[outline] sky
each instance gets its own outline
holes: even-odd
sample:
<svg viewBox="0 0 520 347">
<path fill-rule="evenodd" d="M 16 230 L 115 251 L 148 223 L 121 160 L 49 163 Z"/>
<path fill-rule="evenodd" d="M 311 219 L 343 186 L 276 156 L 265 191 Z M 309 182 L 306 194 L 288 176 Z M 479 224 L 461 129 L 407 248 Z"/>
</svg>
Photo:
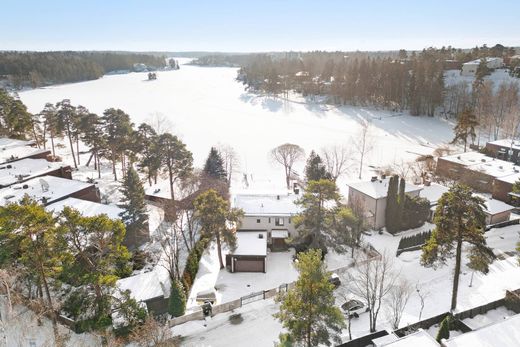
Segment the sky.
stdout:
<svg viewBox="0 0 520 347">
<path fill-rule="evenodd" d="M 419 49 L 430 47 L 452 46 L 462 48 L 470 48 L 477 45 L 502 43 L 507 46 L 520 46 L 520 0 L 449 0 L 299 0 L 234 0 L 147 0 L 0 0 L 0 50 L 120 50 L 143 51 L 210 51 L 243 52 L 331 50 L 374 50 Z"/>
</svg>

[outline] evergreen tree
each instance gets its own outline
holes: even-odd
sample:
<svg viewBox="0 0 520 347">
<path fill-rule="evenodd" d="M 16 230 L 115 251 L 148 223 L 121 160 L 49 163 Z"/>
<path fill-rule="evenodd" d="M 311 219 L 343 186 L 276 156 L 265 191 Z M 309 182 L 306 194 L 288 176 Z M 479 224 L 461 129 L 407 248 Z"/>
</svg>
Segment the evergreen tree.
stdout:
<svg viewBox="0 0 520 347">
<path fill-rule="evenodd" d="M 56 104 L 57 112 L 57 119 L 60 124 L 60 126 L 64 131 L 68 139 L 75 168 L 78 168 L 76 157 L 73 144 L 73 139 L 75 136 L 77 120 L 77 115 L 76 108 L 71 104 L 69 99 L 65 99 Z"/>
<path fill-rule="evenodd" d="M 205 163 L 203 171 L 206 176 L 210 178 L 225 181 L 227 180 L 227 175 L 226 171 L 224 167 L 224 162 L 220 153 L 215 147 L 211 147 L 211 149 L 207 159 Z"/>
<path fill-rule="evenodd" d="M 102 122 L 100 117 L 96 114 L 92 113 L 87 113 L 89 114 L 83 116 L 80 127 L 81 127 L 82 136 L 81 138 L 84 143 L 91 148 L 91 157 L 85 166 L 88 166 L 91 159 L 94 159 L 94 167 L 98 172 L 98 178 L 101 178 L 100 158 L 102 149 L 107 147 L 104 141 L 105 139 L 103 135 Z"/>
<path fill-rule="evenodd" d="M 436 341 L 440 343 L 442 339 L 448 339 L 450 335 L 451 316 L 447 315 L 441 322 L 439 330 L 436 337 Z"/>
<path fill-rule="evenodd" d="M 222 244 L 225 243 L 232 251 L 236 246 L 236 237 L 234 229 L 238 229 L 238 226 L 232 229 L 228 223 L 238 224 L 243 214 L 242 210 L 236 209 L 230 209 L 228 201 L 223 198 L 213 189 L 209 190 L 199 195 L 194 202 L 194 205 L 201 230 L 201 236 L 213 241 L 214 239 L 217 244 L 218 255 L 221 269 L 224 268 L 224 264 L 222 254 Z"/>
<path fill-rule="evenodd" d="M 119 109 L 110 108 L 104 111 L 101 121 L 103 126 L 104 134 L 104 140 L 103 142 L 107 147 L 109 157 L 112 163 L 112 169 L 115 181 L 117 181 L 116 161 L 119 157 L 123 163 L 123 157 L 122 155 L 126 148 L 126 144 L 132 132 L 133 123 L 132 125 L 129 115 Z"/>
<path fill-rule="evenodd" d="M 469 187 L 456 183 L 448 192 L 443 194 L 439 200 L 435 213 L 434 222 L 436 226 L 430 238 L 423 248 L 421 262 L 422 266 L 432 266 L 445 265 L 447 259 L 455 256 L 456 259 L 454 273 L 451 306 L 452 310 L 456 309 L 459 280 L 462 261 L 462 245 L 468 242 L 471 246 L 471 254 L 476 254 L 482 259 L 486 259 L 486 266 L 479 267 L 483 271 L 487 271 L 487 264 L 491 263 L 494 257 L 492 251 L 487 248 L 484 235 L 485 227 L 485 214 L 483 208 L 484 201 L 480 197 L 474 196 Z"/>
<path fill-rule="evenodd" d="M 330 275 L 321 259 L 321 250 L 310 250 L 299 254 L 298 261 L 295 265 L 299 273 L 295 286 L 276 300 L 281 301 L 280 312 L 274 315 L 282 324 L 294 342 L 308 347 L 322 345 L 330 346 L 333 342 L 337 344 L 341 342 L 339 335 L 345 324 L 343 315 L 340 310 L 335 304 L 335 299 L 333 293 L 334 287 L 328 280 Z"/>
<path fill-rule="evenodd" d="M 127 237 L 130 241 L 129 245 L 133 243 L 141 244 L 148 233 L 148 217 L 145 199 L 145 192 L 138 174 L 134 168 L 130 166 L 124 178 L 121 191 L 123 195 L 123 203 L 122 207 L 125 211 L 121 212 L 121 217 L 126 226 L 127 233 Z"/>
<path fill-rule="evenodd" d="M 62 124 L 58 120 L 56 107 L 50 103 L 46 103 L 44 108 L 40 114 L 43 119 L 44 124 L 43 128 L 44 136 L 44 148 L 46 143 L 45 138 L 45 134 L 48 133 L 51 141 L 51 145 L 52 153 L 53 157 L 55 157 L 55 146 L 54 139 L 62 136 L 63 131 Z"/>
<path fill-rule="evenodd" d="M 397 219 L 398 209 L 398 196 L 397 198 L 398 190 L 398 176 L 391 176 L 388 182 L 388 187 L 386 203 L 385 216 L 385 220 L 386 228 L 388 232 L 393 233 L 398 230 L 398 223 Z"/>
<path fill-rule="evenodd" d="M 404 216 L 405 218 L 405 212 L 406 196 L 405 191 L 406 187 L 406 183 L 403 177 L 401 177 L 399 181 L 399 192 L 397 204 L 398 211 L 397 218 L 397 230 L 399 231 L 403 230 L 403 226 L 405 223 Z"/>
<path fill-rule="evenodd" d="M 327 236 L 334 232 L 332 227 L 334 214 L 340 198 L 340 195 L 336 184 L 330 180 L 323 179 L 318 181 L 310 181 L 307 186 L 304 193 L 300 199 L 296 201 L 297 205 L 301 206 L 303 211 L 294 218 L 295 227 L 299 229 L 298 239 L 304 241 L 310 248 L 326 250 L 327 245 L 336 247 L 340 247 L 341 245 Z"/>
<path fill-rule="evenodd" d="M 305 169 L 305 176 L 307 182 L 312 181 L 317 181 L 323 179 L 332 179 L 330 173 L 328 173 L 326 168 L 320 156 L 313 151 L 311 151 L 310 155 L 307 162 Z"/>
<path fill-rule="evenodd" d="M 26 106 L 18 99 L 13 97 L 6 91 L 0 88 L 0 135 L 15 138 L 23 139 L 32 129 L 32 116 L 27 110 Z"/>
<path fill-rule="evenodd" d="M 138 151 L 140 154 L 139 168 L 145 172 L 150 186 L 152 185 L 152 180 L 157 184 L 157 177 L 162 163 L 161 152 L 159 144 L 159 137 L 151 126 L 143 122 L 138 128 L 136 135 L 138 144 L 140 144 Z"/>
<path fill-rule="evenodd" d="M 169 313 L 174 317 L 179 317 L 185 314 L 186 297 L 182 283 L 178 280 L 174 280 L 171 285 L 171 291 L 169 301 Z"/>
<path fill-rule="evenodd" d="M 464 143 L 464 152 L 466 152 L 468 138 L 469 136 L 473 142 L 476 137 L 476 132 L 475 130 L 479 125 L 475 115 L 470 109 L 466 109 L 459 114 L 455 128 L 454 127 L 455 136 L 451 143 L 456 143 L 460 141 Z"/>
<path fill-rule="evenodd" d="M 160 135 L 158 142 L 164 170 L 168 174 L 170 191 L 172 200 L 174 200 L 174 184 L 178 179 L 182 180 L 188 177 L 193 170 L 193 160 L 192 153 L 187 149 L 185 144 L 175 136 L 169 133 L 165 133 Z"/>
</svg>

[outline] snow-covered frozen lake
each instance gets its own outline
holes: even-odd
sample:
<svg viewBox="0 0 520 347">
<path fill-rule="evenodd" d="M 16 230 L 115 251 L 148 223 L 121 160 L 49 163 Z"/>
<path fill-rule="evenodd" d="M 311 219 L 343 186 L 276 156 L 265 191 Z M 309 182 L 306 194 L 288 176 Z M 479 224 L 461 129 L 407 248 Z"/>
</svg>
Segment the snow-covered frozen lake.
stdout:
<svg viewBox="0 0 520 347">
<path fill-rule="evenodd" d="M 56 102 L 68 97 L 76 105 L 82 105 L 99 114 L 109 107 L 121 108 L 129 114 L 136 124 L 151 119 L 154 114 L 161 114 L 171 121 L 173 133 L 179 135 L 194 154 L 195 164 L 201 167 L 211 147 L 220 143 L 231 145 L 240 156 L 240 172 L 235 176 L 233 186 L 236 191 L 242 188 L 242 173 L 247 173 L 252 189 L 279 189 L 284 187 L 284 177 L 281 169 L 269 160 L 269 151 L 278 145 L 289 142 L 302 146 L 307 152 L 331 145 L 345 145 L 349 147 L 359 131 L 361 119 L 370 119 L 373 125 L 374 148 L 368 156 L 364 172 L 364 179 L 370 176 L 370 166 L 381 166 L 416 158 L 417 154 L 431 153 L 436 147 L 452 139 L 452 125 L 436 118 L 418 117 L 359 107 L 339 107 L 315 103 L 308 103 L 294 95 L 289 102 L 278 98 L 259 96 L 246 92 L 243 85 L 235 81 L 237 68 L 212 68 L 183 65 L 179 71 L 158 72 L 158 80 L 148 82 L 146 73 L 136 73 L 106 76 L 98 80 L 55 86 L 20 92 L 20 97 L 32 113 L 39 112 L 46 102 Z M 357 178 L 358 165 L 353 163 L 351 178 Z M 304 167 L 302 162 L 297 169 Z"/>
</svg>

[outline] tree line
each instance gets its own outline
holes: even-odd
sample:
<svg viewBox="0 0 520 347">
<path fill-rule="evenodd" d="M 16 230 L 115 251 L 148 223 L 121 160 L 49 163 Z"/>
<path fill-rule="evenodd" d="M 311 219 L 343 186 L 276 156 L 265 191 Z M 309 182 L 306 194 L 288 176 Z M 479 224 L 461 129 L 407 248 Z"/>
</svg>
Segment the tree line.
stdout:
<svg viewBox="0 0 520 347">
<path fill-rule="evenodd" d="M 0 77 L 8 78 L 13 87 L 18 88 L 25 86 L 30 86 L 34 88 L 45 85 L 76 82 L 96 79 L 111 71 L 122 70 L 132 70 L 134 63 L 141 63 L 158 68 L 166 66 L 165 57 L 145 54 L 121 52 L 77 52 L 73 51 L 55 52 L 29 52 L 5 51 L 0 53 Z"/>
<path fill-rule="evenodd" d="M 285 94 L 293 90 L 307 96 L 323 95 L 328 97 L 330 102 L 339 104 L 370 105 L 398 111 L 408 109 L 412 115 L 425 115 L 433 116 L 436 108 L 443 105 L 445 89 L 444 80 L 444 70 L 453 61 L 461 64 L 470 60 L 488 56 L 509 56 L 514 54 L 514 50 L 500 45 L 490 48 L 484 46 L 465 51 L 450 47 L 438 49 L 430 48 L 410 53 L 403 50 L 381 54 L 357 52 L 353 53 L 341 52 L 314 52 L 291 54 L 283 57 L 266 54 L 251 55 L 241 67 L 237 78 L 244 83 L 249 90 L 264 92 L 272 95 Z"/>
</svg>

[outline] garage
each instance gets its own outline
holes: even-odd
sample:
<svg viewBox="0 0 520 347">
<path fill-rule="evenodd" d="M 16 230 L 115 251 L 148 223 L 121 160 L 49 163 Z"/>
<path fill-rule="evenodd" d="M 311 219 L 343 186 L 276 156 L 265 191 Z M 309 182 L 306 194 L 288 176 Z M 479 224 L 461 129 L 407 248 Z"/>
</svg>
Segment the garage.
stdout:
<svg viewBox="0 0 520 347">
<path fill-rule="evenodd" d="M 230 262 L 230 272 L 264 272 L 265 274 L 266 268 L 267 242 L 267 231 L 237 231 L 236 236 L 237 240 L 234 252 L 228 255 Z"/>
<path fill-rule="evenodd" d="M 235 262 L 234 268 L 235 272 L 265 272 L 265 258 L 251 259 L 245 259 L 241 257 L 237 257 L 239 258 L 233 258 Z"/>
</svg>

